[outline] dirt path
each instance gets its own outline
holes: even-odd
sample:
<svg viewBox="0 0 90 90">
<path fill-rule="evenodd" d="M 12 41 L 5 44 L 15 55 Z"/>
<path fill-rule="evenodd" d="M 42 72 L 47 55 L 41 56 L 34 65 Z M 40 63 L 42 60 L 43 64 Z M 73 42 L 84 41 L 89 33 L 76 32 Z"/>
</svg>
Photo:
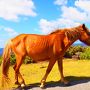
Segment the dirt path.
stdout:
<svg viewBox="0 0 90 90">
<path fill-rule="evenodd" d="M 83 80 L 75 81 L 71 82 L 71 85 L 66 87 L 62 85 L 62 84 L 58 82 L 55 82 L 51 81 L 53 82 L 48 82 L 45 89 L 43 89 L 44 90 L 90 90 L 90 79 L 88 80 Z M 26 88 L 22 89 L 21 88 L 13 89 L 14 90 L 42 90 L 41 88 L 40 88 L 38 83 L 36 84 L 28 85 Z"/>
</svg>

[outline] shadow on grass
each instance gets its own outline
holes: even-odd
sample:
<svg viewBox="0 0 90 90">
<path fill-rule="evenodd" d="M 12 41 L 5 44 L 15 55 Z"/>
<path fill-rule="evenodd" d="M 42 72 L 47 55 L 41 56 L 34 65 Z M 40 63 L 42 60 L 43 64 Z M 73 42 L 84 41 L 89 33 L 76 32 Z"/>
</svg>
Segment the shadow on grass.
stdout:
<svg viewBox="0 0 90 90">
<path fill-rule="evenodd" d="M 82 77 L 71 76 L 67 76 L 66 78 L 65 76 L 65 79 L 70 81 L 70 86 L 68 87 L 73 86 L 79 84 L 86 83 L 90 81 L 90 77 L 86 77 L 82 76 Z M 46 82 L 45 88 L 50 88 L 53 87 L 51 88 L 56 87 L 58 86 L 59 87 L 64 87 L 66 86 L 59 81 L 49 81 L 51 82 Z M 28 90 L 34 88 L 36 88 L 40 86 L 40 83 L 33 83 L 35 84 L 30 84 L 23 88 L 23 89 L 20 87 L 13 89 L 11 90 Z"/>
</svg>

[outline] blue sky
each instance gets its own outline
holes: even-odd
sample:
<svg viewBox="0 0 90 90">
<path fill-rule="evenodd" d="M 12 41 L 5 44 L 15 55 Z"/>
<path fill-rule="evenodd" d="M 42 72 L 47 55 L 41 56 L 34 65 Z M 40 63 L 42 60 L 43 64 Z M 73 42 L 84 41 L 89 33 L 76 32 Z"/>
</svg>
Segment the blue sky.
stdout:
<svg viewBox="0 0 90 90">
<path fill-rule="evenodd" d="M 58 28 L 67 28 L 77 26 L 83 23 L 85 23 L 88 28 L 90 29 L 90 0 L 0 0 L 0 47 L 4 47 L 5 44 L 9 39 L 14 37 L 19 34 L 24 33 L 28 33 L 43 34 L 47 34 Z"/>
</svg>

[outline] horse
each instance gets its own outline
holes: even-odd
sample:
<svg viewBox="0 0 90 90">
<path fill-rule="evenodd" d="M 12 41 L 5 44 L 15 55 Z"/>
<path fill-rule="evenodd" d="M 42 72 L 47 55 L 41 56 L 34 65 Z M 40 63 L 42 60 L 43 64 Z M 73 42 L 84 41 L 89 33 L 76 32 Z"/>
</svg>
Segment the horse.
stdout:
<svg viewBox="0 0 90 90">
<path fill-rule="evenodd" d="M 22 85 L 20 86 L 25 86 L 25 82 L 24 79 L 21 74 L 19 69 L 22 64 L 22 63 L 25 58 L 25 56 L 28 56 L 32 58 L 35 62 L 39 61 L 43 61 L 48 60 L 49 62 L 49 64 L 46 71 L 44 76 L 43 77 L 41 81 L 41 83 L 40 87 L 43 88 L 45 85 L 46 80 L 49 74 L 57 60 L 58 66 L 58 68 L 60 73 L 61 79 L 60 81 L 66 85 L 70 84 L 69 83 L 69 81 L 64 78 L 63 69 L 63 57 L 65 53 L 66 50 L 77 40 L 79 40 L 84 43 L 88 45 L 90 45 L 90 34 L 89 29 L 84 25 L 86 24 L 81 24 L 81 25 L 74 27 L 70 28 L 58 29 L 53 32 L 46 35 L 29 34 L 21 34 L 10 40 L 8 42 L 4 49 L 3 53 L 2 70 L 2 85 L 4 86 L 6 81 L 8 82 L 9 77 L 8 76 L 8 72 L 10 64 L 10 56 L 12 52 L 15 54 L 16 58 L 16 62 L 13 68 L 15 71 L 15 84 Z M 22 81 L 20 83 L 19 81 L 19 77 Z"/>
</svg>

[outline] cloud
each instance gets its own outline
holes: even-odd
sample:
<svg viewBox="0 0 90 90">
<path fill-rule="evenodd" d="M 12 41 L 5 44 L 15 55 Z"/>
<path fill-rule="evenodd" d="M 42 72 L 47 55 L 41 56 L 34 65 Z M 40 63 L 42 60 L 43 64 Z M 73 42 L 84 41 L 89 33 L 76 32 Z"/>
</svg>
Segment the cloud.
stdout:
<svg viewBox="0 0 90 90">
<path fill-rule="evenodd" d="M 80 8 L 84 11 L 90 14 L 90 0 L 77 0 L 79 1 L 75 1 L 75 6 L 79 7 Z"/>
<path fill-rule="evenodd" d="M 48 20 L 43 18 L 43 19 L 40 20 L 39 25 L 42 33 L 47 33 L 45 34 L 49 33 L 58 28 L 61 28 L 74 27 L 83 23 L 88 23 L 86 22 L 90 23 L 90 1 L 88 0 L 76 0 L 73 5 L 74 6 L 71 6 L 67 5 L 68 1 L 69 0 L 66 0 L 64 3 L 64 0 L 55 0 L 54 4 L 58 5 L 59 6 L 61 10 L 60 9 L 61 13 L 60 11 L 60 17 L 55 20 L 52 20 L 48 21 Z"/>
<path fill-rule="evenodd" d="M 1 33 L 6 34 L 8 34 L 6 35 L 10 37 L 15 36 L 19 34 L 13 29 L 9 27 L 1 26 L 0 27 L 0 31 L 3 31 Z M 4 35 L 3 34 L 3 36 L 4 36 Z"/>
<path fill-rule="evenodd" d="M 52 22 L 45 20 L 47 19 L 41 19 L 39 23 L 41 31 L 42 31 L 42 33 L 46 34 L 51 32 L 53 28 L 54 30 L 55 27 L 55 23 L 57 22 L 51 21 Z"/>
<path fill-rule="evenodd" d="M 80 23 L 75 22 L 69 19 L 67 19 L 61 18 L 56 20 L 50 21 L 49 21 L 45 19 L 41 19 L 39 23 L 40 29 L 43 34 L 47 34 L 52 32 L 53 31 L 54 31 L 59 28 L 67 28 L 68 27 L 69 28 L 75 26 L 80 25 Z"/>
<path fill-rule="evenodd" d="M 17 36 L 19 33 L 15 31 L 15 30 L 9 27 L 1 26 L 0 27 L 0 48 L 5 46 L 6 41 L 7 41 L 11 38 Z"/>
<path fill-rule="evenodd" d="M 3 42 L 5 40 L 0 39 L 0 42 Z"/>
<path fill-rule="evenodd" d="M 87 22 L 89 22 L 90 24 L 90 0 L 80 0 L 75 2 L 75 6 L 81 9 L 82 11 L 82 12 L 86 13 Z"/>
<path fill-rule="evenodd" d="M 0 17 L 6 20 L 17 21 L 18 20 L 20 16 L 35 16 L 38 14 L 33 10 L 35 10 L 35 6 L 33 1 L 31 0 L 0 0 Z"/>
<path fill-rule="evenodd" d="M 11 28 L 6 27 L 8 28 L 6 28 L 5 26 L 4 30 L 11 36 L 16 36 L 18 33 L 14 30 Z"/>
<path fill-rule="evenodd" d="M 0 39 L 0 48 L 2 48 L 4 46 L 5 42 L 5 40 Z"/>
<path fill-rule="evenodd" d="M 59 5 L 66 5 L 68 1 L 69 0 L 55 0 L 54 3 L 54 4 Z"/>
<path fill-rule="evenodd" d="M 82 12 L 77 9 L 78 8 L 72 7 L 62 6 L 61 10 L 62 8 L 62 13 L 61 17 L 64 18 L 69 19 L 73 21 L 79 22 L 82 21 L 86 21 L 87 19 L 87 13 L 86 12 Z"/>
</svg>

